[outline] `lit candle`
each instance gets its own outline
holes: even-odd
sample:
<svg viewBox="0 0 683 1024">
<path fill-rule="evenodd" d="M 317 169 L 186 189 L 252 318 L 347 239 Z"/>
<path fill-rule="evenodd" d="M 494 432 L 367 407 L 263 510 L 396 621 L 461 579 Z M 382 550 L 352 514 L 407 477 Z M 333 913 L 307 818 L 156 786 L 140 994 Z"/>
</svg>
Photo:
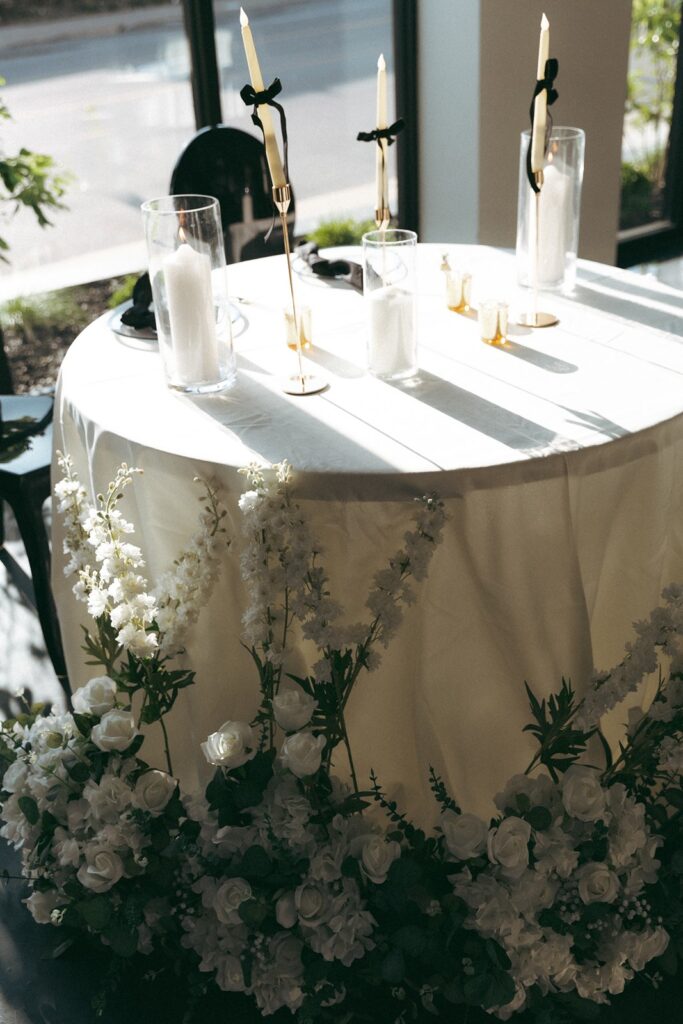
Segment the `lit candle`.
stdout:
<svg viewBox="0 0 683 1024">
<path fill-rule="evenodd" d="M 387 139 L 381 139 L 377 148 L 376 159 L 376 210 L 381 211 L 388 207 L 387 172 L 387 159 L 388 143 Z M 383 129 L 388 126 L 387 113 L 386 65 L 383 53 L 378 57 L 377 68 L 377 108 L 376 125 L 377 129 Z"/>
<path fill-rule="evenodd" d="M 545 153 L 545 139 L 547 119 L 547 93 L 544 88 L 534 99 L 534 114 L 531 153 L 531 169 L 533 173 L 543 170 Z M 541 19 L 537 71 L 537 80 L 542 80 L 545 75 L 545 66 L 549 56 L 549 22 L 544 12 Z"/>
<path fill-rule="evenodd" d="M 208 255 L 198 252 L 184 241 L 174 253 L 164 260 L 163 269 L 169 316 L 176 384 L 189 384 L 216 381 L 220 378 L 218 361 L 216 327 L 211 277 L 211 267 Z"/>
<path fill-rule="evenodd" d="M 286 180 L 278 146 L 275 135 L 271 113 L 268 104 L 258 105 L 257 112 L 263 126 L 266 155 L 273 188 L 280 187 L 286 185 Z M 262 92 L 265 87 L 247 16 L 243 8 L 240 8 L 240 19 L 242 38 L 252 86 L 256 92 Z"/>
</svg>

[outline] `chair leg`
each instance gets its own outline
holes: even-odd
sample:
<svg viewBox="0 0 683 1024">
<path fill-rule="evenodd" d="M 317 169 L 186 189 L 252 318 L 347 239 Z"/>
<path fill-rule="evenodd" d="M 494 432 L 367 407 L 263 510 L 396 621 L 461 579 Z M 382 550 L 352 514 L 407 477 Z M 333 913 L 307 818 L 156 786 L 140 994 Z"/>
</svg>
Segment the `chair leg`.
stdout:
<svg viewBox="0 0 683 1024">
<path fill-rule="evenodd" d="M 23 488 L 13 501 L 12 506 L 29 562 L 36 601 L 36 607 L 47 650 L 56 674 L 69 702 L 71 695 L 55 605 L 50 586 L 50 555 L 49 544 L 42 514 L 42 506 L 36 495 L 32 494 L 29 489 Z"/>
</svg>

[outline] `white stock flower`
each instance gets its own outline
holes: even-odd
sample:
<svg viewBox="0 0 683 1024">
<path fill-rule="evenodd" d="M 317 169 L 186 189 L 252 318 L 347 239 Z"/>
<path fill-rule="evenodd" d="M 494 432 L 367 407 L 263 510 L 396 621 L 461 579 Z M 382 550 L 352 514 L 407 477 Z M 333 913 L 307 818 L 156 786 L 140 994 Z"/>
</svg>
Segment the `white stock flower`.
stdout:
<svg viewBox="0 0 683 1024">
<path fill-rule="evenodd" d="M 137 780 L 133 792 L 132 801 L 134 806 L 155 816 L 160 815 L 173 795 L 177 787 L 177 782 L 173 777 L 162 771 L 154 769 L 143 773 Z"/>
<path fill-rule="evenodd" d="M 117 687 L 115 682 L 107 676 L 100 676 L 92 679 L 73 693 L 73 707 L 75 712 L 82 714 L 90 714 L 100 717 L 113 708 L 116 700 Z"/>
<path fill-rule="evenodd" d="M 361 859 L 361 864 L 363 872 L 370 881 L 377 885 L 381 884 L 386 880 L 387 874 L 393 862 L 401 856 L 401 848 L 399 842 L 388 840 L 383 836 L 374 834 L 367 837 L 362 846 Z"/>
<path fill-rule="evenodd" d="M 23 901 L 29 910 L 37 924 L 47 924 L 51 923 L 53 913 L 60 905 L 64 905 L 64 901 L 55 889 L 44 891 L 38 891 L 34 890 L 28 898 Z"/>
<path fill-rule="evenodd" d="M 94 726 L 91 732 L 91 740 L 98 748 L 105 752 L 122 751 L 128 748 L 139 733 L 135 725 L 135 720 L 132 712 L 119 709 L 114 709 L 105 713 L 98 724 Z"/>
<path fill-rule="evenodd" d="M 86 782 L 83 791 L 83 797 L 88 803 L 91 816 L 98 822 L 112 824 L 116 823 L 124 810 L 131 802 L 131 793 L 129 788 L 118 776 L 110 774 L 104 774 L 98 783 L 92 777 Z"/>
<path fill-rule="evenodd" d="M 527 822 L 515 816 L 511 816 L 503 820 L 499 827 L 491 829 L 488 834 L 488 856 L 491 863 L 499 865 L 503 874 L 508 877 L 513 878 L 519 877 L 527 868 L 529 860 L 528 846 L 531 836 L 531 827 Z"/>
<path fill-rule="evenodd" d="M 241 904 L 252 898 L 252 890 L 248 881 L 240 877 L 226 879 L 216 890 L 213 904 L 213 908 L 219 921 L 224 924 L 237 924 L 241 921 L 238 911 Z"/>
<path fill-rule="evenodd" d="M 287 736 L 282 746 L 281 753 L 281 759 L 284 766 L 300 779 L 315 774 L 320 767 L 326 741 L 324 735 L 315 736 L 309 729 Z"/>
<path fill-rule="evenodd" d="M 107 892 L 123 875 L 124 871 L 122 861 L 118 854 L 106 846 L 94 844 L 85 849 L 85 862 L 77 872 L 78 879 L 84 887 L 98 893 Z"/>
<path fill-rule="evenodd" d="M 20 755 L 7 769 L 2 779 L 1 788 L 9 793 L 15 793 L 20 792 L 25 788 L 29 772 L 26 763 Z"/>
<path fill-rule="evenodd" d="M 586 766 L 573 764 L 568 768 L 561 782 L 563 805 L 568 814 L 584 822 L 592 822 L 604 817 L 606 809 L 606 793 L 601 784 L 600 777 L 597 770 Z"/>
<path fill-rule="evenodd" d="M 622 937 L 622 946 L 632 968 L 636 971 L 641 971 L 650 960 L 663 954 L 669 944 L 669 935 L 663 928 L 659 927 L 652 930 L 647 929 L 642 932 L 627 931 Z"/>
<path fill-rule="evenodd" d="M 252 728 L 247 723 L 236 721 L 226 721 L 216 732 L 209 735 L 206 741 L 201 744 L 201 748 L 207 761 L 211 764 L 224 767 L 229 769 L 240 767 L 255 756 L 256 750 Z"/>
<path fill-rule="evenodd" d="M 317 701 L 299 686 L 295 684 L 286 687 L 273 697 L 272 704 L 274 717 L 277 723 L 284 731 L 289 732 L 301 729 L 308 724 L 317 705 Z"/>
<path fill-rule="evenodd" d="M 590 904 L 596 902 L 613 903 L 619 892 L 619 880 L 615 873 L 605 864 L 601 862 L 589 862 L 584 864 L 576 871 L 574 876 L 578 884 L 579 895 L 584 904 Z"/>
<path fill-rule="evenodd" d="M 449 851 L 456 859 L 465 860 L 478 856 L 485 850 L 487 845 L 488 827 L 481 819 L 471 813 L 458 813 L 447 808 L 440 817 L 440 824 Z"/>
</svg>

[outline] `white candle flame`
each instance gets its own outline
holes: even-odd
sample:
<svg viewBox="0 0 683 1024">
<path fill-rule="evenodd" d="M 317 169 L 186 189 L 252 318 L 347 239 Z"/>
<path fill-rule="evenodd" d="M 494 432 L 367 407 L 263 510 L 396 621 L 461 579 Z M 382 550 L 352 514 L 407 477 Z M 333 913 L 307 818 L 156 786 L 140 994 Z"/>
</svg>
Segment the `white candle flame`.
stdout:
<svg viewBox="0 0 683 1024">
<path fill-rule="evenodd" d="M 246 26 L 250 23 L 246 13 L 242 7 L 240 7 L 240 22 L 241 26 Z"/>
<path fill-rule="evenodd" d="M 380 54 L 378 59 L 377 66 L 378 70 L 386 70 L 386 64 L 385 59 L 383 54 Z"/>
<path fill-rule="evenodd" d="M 543 13 L 541 21 L 541 28 L 544 29 L 549 29 L 549 22 L 547 18 L 545 13 Z"/>
</svg>

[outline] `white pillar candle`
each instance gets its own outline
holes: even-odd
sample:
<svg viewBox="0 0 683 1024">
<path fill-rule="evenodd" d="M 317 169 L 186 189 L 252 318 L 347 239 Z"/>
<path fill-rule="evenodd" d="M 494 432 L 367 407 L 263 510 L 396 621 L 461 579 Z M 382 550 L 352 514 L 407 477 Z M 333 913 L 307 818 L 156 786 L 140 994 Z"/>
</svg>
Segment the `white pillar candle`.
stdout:
<svg viewBox="0 0 683 1024">
<path fill-rule="evenodd" d="M 216 381 L 220 379 L 217 348 L 216 326 L 211 279 L 210 257 L 195 250 L 187 243 L 182 243 L 176 251 L 164 260 L 163 268 L 169 316 L 176 384 L 189 384 Z"/>
<path fill-rule="evenodd" d="M 414 295 L 393 285 L 376 289 L 367 296 L 370 311 L 369 320 L 368 359 L 369 369 L 372 374 L 383 377 L 392 377 L 407 373 L 415 369 L 417 364 Z"/>
<path fill-rule="evenodd" d="M 273 187 L 283 187 L 286 183 L 284 170 L 274 130 L 273 122 L 270 110 L 267 104 L 257 106 L 257 112 L 263 126 L 265 150 Z M 252 86 L 256 92 L 262 92 L 265 87 L 247 15 L 244 10 L 240 7 L 240 19 L 242 38 Z"/>
<path fill-rule="evenodd" d="M 539 287 L 557 286 L 564 278 L 568 234 L 571 217 L 571 184 L 569 176 L 556 164 L 549 162 L 544 170 L 544 184 L 540 194 L 540 229 L 538 263 L 538 281 Z"/>
<path fill-rule="evenodd" d="M 388 140 L 382 138 L 377 146 L 376 157 L 376 210 L 381 211 L 388 206 L 388 187 L 387 164 Z M 377 95 L 376 126 L 378 130 L 388 127 L 386 78 L 386 63 L 382 53 L 377 60 Z"/>
<path fill-rule="evenodd" d="M 546 124 L 547 126 L 547 93 L 545 89 L 534 98 L 534 115 L 531 152 L 531 172 L 543 171 L 544 165 Z M 544 12 L 541 22 L 537 68 L 537 80 L 543 79 L 545 74 L 545 65 L 549 55 L 549 22 Z"/>
</svg>

